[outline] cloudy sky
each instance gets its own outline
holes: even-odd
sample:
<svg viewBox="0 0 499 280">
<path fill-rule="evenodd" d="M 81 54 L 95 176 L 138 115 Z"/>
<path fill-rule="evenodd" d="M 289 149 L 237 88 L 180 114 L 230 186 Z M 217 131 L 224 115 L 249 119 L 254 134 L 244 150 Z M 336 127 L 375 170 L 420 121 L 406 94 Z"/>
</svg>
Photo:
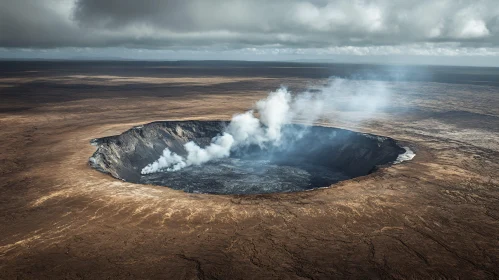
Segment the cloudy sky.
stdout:
<svg viewBox="0 0 499 280">
<path fill-rule="evenodd" d="M 499 0 L 409 0 L 405 1 L 371 0 L 146 0 L 139 1 L 124 0 L 0 0 L 0 58 L 114 58 L 137 59 L 222 59 L 257 60 L 299 60 L 388 63 L 419 63 L 499 66 Z"/>
</svg>

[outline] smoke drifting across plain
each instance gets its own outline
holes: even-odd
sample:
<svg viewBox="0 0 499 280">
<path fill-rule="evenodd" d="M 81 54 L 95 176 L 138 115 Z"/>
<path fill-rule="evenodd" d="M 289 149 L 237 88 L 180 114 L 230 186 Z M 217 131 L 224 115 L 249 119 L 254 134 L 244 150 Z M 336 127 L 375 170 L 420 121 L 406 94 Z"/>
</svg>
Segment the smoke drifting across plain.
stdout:
<svg viewBox="0 0 499 280">
<path fill-rule="evenodd" d="M 252 145 L 257 145 L 262 149 L 286 146 L 286 143 L 302 136 L 303 131 L 296 131 L 283 135 L 281 132 L 284 125 L 298 121 L 303 124 L 310 125 L 320 119 L 335 119 L 346 118 L 360 122 L 369 118 L 387 106 L 391 94 L 385 82 L 379 81 L 372 81 L 352 80 L 337 78 L 331 78 L 327 84 L 319 88 L 312 88 L 304 92 L 296 94 L 291 93 L 286 87 L 282 87 L 270 93 L 268 97 L 257 102 L 253 109 L 241 114 L 236 114 L 220 136 L 214 137 L 209 145 L 203 148 L 191 141 L 184 145 L 186 155 L 182 156 L 172 152 L 167 147 L 159 159 L 143 168 L 141 174 L 148 174 L 163 171 L 173 172 L 192 165 L 201 165 L 211 160 L 229 157 L 231 153 Z"/>
</svg>

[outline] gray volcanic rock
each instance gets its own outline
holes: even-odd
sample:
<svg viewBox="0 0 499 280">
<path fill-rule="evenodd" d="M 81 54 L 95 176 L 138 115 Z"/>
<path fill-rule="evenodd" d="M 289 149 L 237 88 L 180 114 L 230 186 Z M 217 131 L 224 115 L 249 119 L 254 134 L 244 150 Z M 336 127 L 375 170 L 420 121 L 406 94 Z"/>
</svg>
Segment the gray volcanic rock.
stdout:
<svg viewBox="0 0 499 280">
<path fill-rule="evenodd" d="M 161 172 L 155 175 L 141 175 L 141 169 L 159 158 L 165 147 L 180 155 L 185 155 L 184 144 L 192 140 L 201 147 L 208 145 L 211 139 L 222 132 L 227 123 L 222 121 L 166 121 L 151 123 L 131 129 L 119 135 L 91 140 L 98 148 L 89 161 L 92 167 L 102 172 L 108 173 L 116 178 L 135 183 L 146 183 L 169 186 L 173 188 L 191 192 L 201 192 L 225 194 L 230 193 L 262 193 L 286 191 L 297 191 L 328 186 L 339 181 L 369 174 L 378 166 L 391 163 L 405 151 L 391 138 L 355 132 L 338 128 L 292 124 L 284 126 L 282 132 L 284 143 L 278 146 L 271 146 L 263 149 L 257 146 L 250 146 L 233 152 L 230 158 L 211 162 L 201 166 L 193 166 L 177 172 Z M 252 176 L 252 182 L 248 183 L 248 176 Z M 259 174 L 249 174 L 256 171 Z"/>
<path fill-rule="evenodd" d="M 127 181 L 137 183 L 141 176 L 140 172 L 143 167 L 159 158 L 165 148 L 169 148 L 173 152 L 180 154 L 185 154 L 183 145 L 192 140 L 202 146 L 209 144 L 212 138 L 218 134 L 226 123 L 217 121 L 169 121 L 167 122 L 155 122 L 147 124 L 143 126 L 135 127 L 119 135 L 94 139 L 92 140 L 92 144 L 98 146 L 97 150 L 89 160 L 91 166 L 100 171 L 111 174 L 113 177 Z"/>
</svg>

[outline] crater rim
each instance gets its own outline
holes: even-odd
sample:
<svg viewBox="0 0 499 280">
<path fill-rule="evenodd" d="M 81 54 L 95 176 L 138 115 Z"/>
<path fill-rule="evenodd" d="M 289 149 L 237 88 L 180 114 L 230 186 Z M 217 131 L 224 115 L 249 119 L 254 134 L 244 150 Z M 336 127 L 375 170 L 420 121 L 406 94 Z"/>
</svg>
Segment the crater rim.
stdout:
<svg viewBox="0 0 499 280">
<path fill-rule="evenodd" d="M 197 141 L 199 137 L 190 137 L 199 132 L 202 139 L 200 146 L 208 143 L 211 138 L 223 132 L 223 128 L 230 122 L 223 120 L 168 120 L 164 121 L 157 121 L 135 126 L 117 135 L 92 139 L 90 143 L 98 148 L 88 161 L 91 167 L 101 172 L 108 174 L 117 179 L 136 184 L 140 184 L 162 186 L 190 193 L 225 195 L 260 195 L 277 194 L 308 191 L 334 187 L 337 183 L 374 173 L 380 168 L 385 168 L 397 163 L 400 156 L 408 152 L 408 148 L 400 145 L 398 141 L 390 137 L 354 131 L 348 129 L 315 124 L 311 125 L 305 125 L 296 123 L 285 125 L 285 127 L 299 127 L 316 132 L 315 133 L 323 132 L 344 134 L 350 138 L 357 139 L 362 142 L 358 148 L 368 154 L 373 151 L 365 151 L 366 147 L 375 147 L 371 144 L 377 144 L 378 148 L 388 148 L 386 158 L 382 153 L 380 158 L 380 150 L 374 149 L 375 153 L 374 159 L 367 158 L 372 166 L 367 172 L 363 165 L 363 171 L 358 173 L 349 173 L 350 178 L 339 180 L 323 186 L 314 186 L 296 189 L 271 191 L 265 190 L 261 192 L 253 191 L 247 193 L 241 192 L 193 191 L 187 188 L 175 187 L 164 184 L 141 182 L 140 177 L 148 175 L 137 175 L 145 163 L 149 163 L 158 158 L 161 151 L 166 147 L 170 147 L 173 141 L 178 150 L 179 144 L 184 144 L 189 140 Z M 142 158 L 139 151 L 144 150 L 144 139 L 158 141 L 149 146 L 149 154 Z M 209 127 L 207 131 L 198 131 L 205 126 Z M 117 160 L 118 158 L 126 163 L 121 166 Z M 355 152 L 355 144 L 353 148 L 346 146 L 350 151 Z M 169 134 L 174 138 L 161 137 Z M 363 156 L 357 156 L 353 161 Z M 135 156 L 138 151 L 139 157 Z"/>
</svg>

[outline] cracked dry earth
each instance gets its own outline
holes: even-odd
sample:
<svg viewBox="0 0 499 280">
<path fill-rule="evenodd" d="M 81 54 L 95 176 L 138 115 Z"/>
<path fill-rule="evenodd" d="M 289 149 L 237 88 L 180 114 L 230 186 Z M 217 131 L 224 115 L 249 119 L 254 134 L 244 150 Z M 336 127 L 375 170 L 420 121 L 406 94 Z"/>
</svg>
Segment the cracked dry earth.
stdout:
<svg viewBox="0 0 499 280">
<path fill-rule="evenodd" d="M 157 120 L 214 119 L 230 119 L 233 113 L 242 111 L 284 82 L 296 91 L 308 84 L 325 82 L 318 78 L 259 76 L 249 69 L 246 77 L 219 73 L 208 76 L 180 73 L 174 68 L 152 73 L 136 69 L 104 75 L 99 70 L 54 68 L 50 71 L 31 72 L 28 64 L 25 69 L 2 73 L 0 83 L 0 279 L 360 279 L 498 279 L 499 273 L 499 87 L 432 82 L 388 82 L 393 98 L 390 110 L 360 124 L 343 119 L 319 124 L 389 136 L 411 147 L 417 155 L 412 161 L 382 169 L 370 175 L 342 182 L 329 188 L 297 193 L 238 196 L 222 196 L 185 193 L 162 187 L 126 183 L 91 169 L 86 163 L 96 148 L 88 144 L 92 138 L 119 134 L 133 126 Z"/>
</svg>

